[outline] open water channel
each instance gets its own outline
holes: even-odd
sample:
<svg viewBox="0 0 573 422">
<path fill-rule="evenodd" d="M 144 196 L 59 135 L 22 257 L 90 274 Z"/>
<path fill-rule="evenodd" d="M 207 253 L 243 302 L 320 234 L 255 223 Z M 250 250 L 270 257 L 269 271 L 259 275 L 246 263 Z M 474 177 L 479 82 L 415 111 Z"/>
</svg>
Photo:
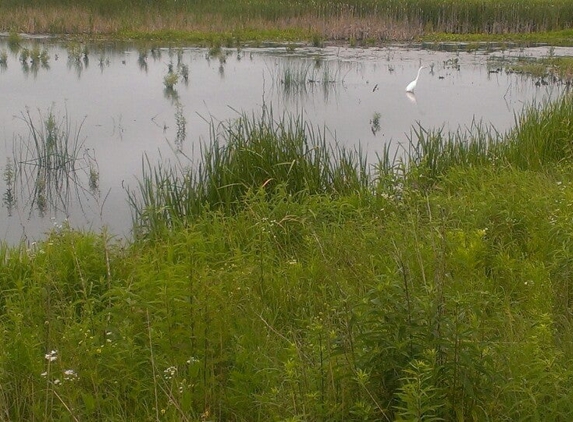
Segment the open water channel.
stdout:
<svg viewBox="0 0 573 422">
<path fill-rule="evenodd" d="M 389 46 L 381 48 L 326 47 L 322 48 L 277 46 L 252 48 L 211 50 L 203 48 L 103 44 L 89 45 L 38 38 L 24 38 L 17 45 L 0 36 L 0 189 L 2 196 L 0 215 L 0 240 L 13 244 L 23 240 L 29 242 L 42 238 L 48 230 L 65 222 L 76 228 L 99 230 L 104 227 L 117 236 L 130 237 L 131 216 L 125 189 L 135 189 L 145 156 L 151 162 L 198 159 L 201 144 L 209 142 L 209 125 L 235 118 L 242 112 L 258 115 L 267 106 L 278 118 L 285 113 L 302 117 L 310 124 L 327 131 L 332 141 L 353 148 L 359 146 L 372 159 L 390 142 L 392 151 L 407 148 L 413 127 L 462 129 L 477 121 L 505 132 L 513 127 L 516 115 L 526 106 L 553 100 L 565 90 L 566 86 L 504 71 L 504 64 L 513 60 L 555 55 L 573 55 L 573 49 L 544 47 L 512 49 L 483 48 L 469 52 L 459 49 L 425 49 L 421 47 Z M 44 142 L 68 134 L 69 163 L 46 163 L 48 155 L 41 157 L 39 141 Z M 429 66 L 422 71 L 414 94 L 407 94 L 404 87 L 414 79 L 420 65 Z M 179 79 L 171 90 L 165 86 L 171 73 Z M 62 173 L 55 170 L 59 166 L 67 170 Z"/>
</svg>

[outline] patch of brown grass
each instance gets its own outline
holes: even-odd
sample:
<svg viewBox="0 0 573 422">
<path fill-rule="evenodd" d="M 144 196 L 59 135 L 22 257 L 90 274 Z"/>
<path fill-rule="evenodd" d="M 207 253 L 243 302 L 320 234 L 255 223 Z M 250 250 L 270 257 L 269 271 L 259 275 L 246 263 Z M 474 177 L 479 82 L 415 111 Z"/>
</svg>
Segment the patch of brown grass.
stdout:
<svg viewBox="0 0 573 422">
<path fill-rule="evenodd" d="M 33 34 L 70 34 L 111 35 L 120 31 L 151 32 L 172 31 L 187 32 L 226 33 L 244 30 L 257 31 L 286 31 L 294 29 L 302 30 L 332 40 L 352 39 L 361 40 L 408 40 L 422 34 L 422 24 L 418 22 L 397 22 L 387 18 L 375 17 L 358 18 L 348 15 L 342 15 L 329 17 L 305 16 L 282 18 L 271 21 L 260 18 L 245 18 L 235 22 L 218 15 L 196 15 L 189 13 L 176 13 L 170 10 L 160 14 L 155 11 L 135 11 L 129 15 L 103 16 L 80 7 L 65 8 L 61 7 L 39 8 L 23 7 L 0 13 L 0 31 L 8 32 L 12 31 Z"/>
</svg>

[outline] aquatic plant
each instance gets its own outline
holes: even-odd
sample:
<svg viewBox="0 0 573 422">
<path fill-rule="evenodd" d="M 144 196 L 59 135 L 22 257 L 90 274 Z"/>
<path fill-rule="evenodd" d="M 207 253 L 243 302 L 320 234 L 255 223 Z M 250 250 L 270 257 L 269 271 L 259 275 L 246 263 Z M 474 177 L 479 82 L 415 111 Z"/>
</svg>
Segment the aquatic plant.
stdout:
<svg viewBox="0 0 573 422">
<path fill-rule="evenodd" d="M 140 70 L 147 72 L 148 68 L 147 57 L 148 57 L 148 53 L 146 49 L 141 49 L 138 54 L 138 63 Z"/>
<path fill-rule="evenodd" d="M 280 74 L 280 82 L 285 92 L 291 94 L 295 92 L 305 91 L 307 86 L 308 80 L 310 79 L 309 75 L 311 75 L 312 65 L 302 62 L 297 62 L 297 66 L 290 63 L 285 64 Z"/>
<path fill-rule="evenodd" d="M 173 91 L 176 84 L 178 83 L 179 79 L 179 74 L 176 72 L 170 71 L 172 72 L 168 72 L 168 74 L 164 76 L 164 85 L 166 90 L 168 90 Z"/>
<path fill-rule="evenodd" d="M 381 129 L 380 125 L 380 121 L 381 115 L 379 112 L 375 112 L 371 120 L 370 121 L 371 126 L 371 130 L 374 135 Z"/>
<path fill-rule="evenodd" d="M 177 100 L 176 107 L 176 112 L 175 117 L 177 128 L 176 136 L 175 140 L 175 144 L 178 150 L 181 150 L 183 144 L 186 138 L 187 134 L 187 122 L 184 116 L 183 111 L 183 105 Z"/>
<path fill-rule="evenodd" d="M 208 51 L 207 57 L 209 58 L 213 57 L 217 57 L 223 54 L 222 45 L 222 43 L 220 39 L 217 38 L 212 41 L 211 46 Z"/>
<path fill-rule="evenodd" d="M 19 135 L 13 145 L 14 167 L 14 193 L 18 185 L 17 193 L 24 199 L 23 206 L 31 212 L 36 207 L 43 215 L 49 208 L 66 210 L 73 200 L 77 200 L 81 203 L 81 194 L 84 190 L 85 183 L 81 181 L 87 173 L 91 174 L 96 159 L 87 160 L 83 146 L 85 141 L 81 136 L 83 121 L 74 127 L 67 113 L 59 118 L 50 107 L 46 116 L 39 112 L 39 120 L 35 119 L 29 110 L 22 112 L 20 118 L 28 128 L 28 136 Z"/>
<path fill-rule="evenodd" d="M 242 198 L 250 192 L 262 188 L 272 197 L 277 189 L 283 189 L 291 195 L 310 195 L 318 193 L 336 195 L 341 195 L 366 189 L 368 182 L 368 174 L 365 159 L 359 151 L 349 151 L 337 145 L 332 146 L 327 140 L 326 133 L 314 129 L 307 125 L 299 118 L 284 116 L 277 122 L 266 108 L 260 117 L 243 115 L 238 118 L 220 126 L 211 123 L 210 140 L 202 149 L 202 161 L 185 167 L 181 162 L 174 166 L 159 163 L 155 166 L 147 160 L 143 161 L 142 176 L 138 188 L 128 192 L 136 229 L 143 234 L 160 229 L 163 224 L 170 226 L 187 224 L 193 216 L 206 209 L 219 209 L 223 212 L 230 212 L 241 207 Z"/>
<path fill-rule="evenodd" d="M 29 55 L 32 66 L 37 66 L 41 65 L 44 67 L 48 66 L 49 55 L 47 49 L 40 49 L 40 46 L 36 44 L 32 48 Z"/>
<path fill-rule="evenodd" d="M 27 48 L 22 48 L 20 51 L 19 59 L 21 63 L 26 64 L 28 63 L 28 60 L 30 56 L 30 50 Z"/>
<path fill-rule="evenodd" d="M 7 67 L 8 61 L 8 56 L 6 51 L 4 50 L 0 50 L 0 67 L 5 69 Z"/>
<path fill-rule="evenodd" d="M 15 168 L 13 162 L 8 157 L 3 173 L 3 180 L 6 186 L 6 189 L 2 196 L 2 203 L 6 206 L 9 216 L 12 216 L 12 211 L 16 203 L 16 198 L 14 190 L 15 176 Z"/>
<path fill-rule="evenodd" d="M 324 62 L 317 60 L 313 62 L 296 60 L 296 61 L 285 60 L 280 63 L 278 68 L 273 73 L 273 78 L 277 83 L 286 97 L 294 97 L 298 95 L 304 95 L 316 86 L 320 87 L 326 99 L 332 90 L 336 89 L 339 85 L 343 83 L 343 77 L 340 73 L 340 68 L 333 69 L 333 65 L 329 62 Z"/>
<path fill-rule="evenodd" d="M 183 64 L 183 62 L 179 67 L 179 72 L 185 83 L 188 83 L 189 79 L 189 67 L 187 64 Z"/>
<path fill-rule="evenodd" d="M 20 48 L 20 44 L 22 40 L 21 36 L 16 32 L 11 30 L 8 36 L 8 46 L 11 52 L 15 53 L 16 54 Z"/>
<path fill-rule="evenodd" d="M 83 45 L 79 43 L 75 42 L 69 42 L 66 47 L 68 56 L 68 62 L 80 62 L 88 58 L 89 51 L 87 45 Z"/>
</svg>

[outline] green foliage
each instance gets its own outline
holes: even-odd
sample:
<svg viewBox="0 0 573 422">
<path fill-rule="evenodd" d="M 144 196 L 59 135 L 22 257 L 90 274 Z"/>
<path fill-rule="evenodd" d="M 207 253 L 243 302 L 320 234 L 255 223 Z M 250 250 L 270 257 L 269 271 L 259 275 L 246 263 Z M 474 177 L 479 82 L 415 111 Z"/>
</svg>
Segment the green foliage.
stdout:
<svg viewBox="0 0 573 422">
<path fill-rule="evenodd" d="M 307 127 L 295 122 L 243 118 L 219 128 L 222 144 L 206 150 L 200 173 L 187 172 L 188 181 L 169 167 L 154 168 L 147 198 L 159 225 L 130 244 L 116 242 L 104 232 L 98 235 L 58 228 L 42 242 L 26 247 L 0 247 L 0 335 L 4 345 L 0 354 L 0 407 L 8 420 L 226 420 L 249 421 L 290 420 L 366 421 L 463 420 L 567 420 L 573 412 L 573 319 L 571 315 L 573 260 L 573 167 L 569 150 L 573 129 L 568 120 L 571 96 L 521 117 L 519 128 L 506 134 L 480 130 L 474 138 L 419 130 L 422 145 L 403 164 L 383 157 L 379 177 L 365 182 L 361 165 L 340 168 L 342 155 L 328 161 L 324 144 L 307 143 Z"/>
<path fill-rule="evenodd" d="M 179 74 L 174 72 L 169 72 L 164 78 L 164 85 L 166 90 L 170 90 L 173 91 L 175 86 L 179 81 Z"/>
<path fill-rule="evenodd" d="M 143 176 L 138 192 L 130 192 L 129 198 L 134 212 L 135 225 L 143 234 L 160 229 L 165 225 L 169 227 L 185 225 L 205 209 L 221 210 L 227 213 L 243 206 L 242 201 L 245 195 L 257 192 L 262 188 L 270 197 L 282 189 L 289 195 L 295 196 L 320 194 L 343 195 L 359 192 L 367 187 L 368 179 L 366 162 L 359 152 L 348 151 L 338 146 L 332 147 L 328 145 L 325 133 L 316 131 L 307 125 L 299 118 L 284 117 L 277 121 L 269 110 L 264 109 L 261 117 L 242 116 L 221 126 L 211 125 L 210 143 L 204 147 L 202 161 L 193 169 L 188 169 L 180 163 L 176 167 L 159 164 L 154 166 L 144 161 Z"/>
<path fill-rule="evenodd" d="M 84 140 L 81 136 L 82 122 L 74 127 L 68 114 L 59 117 L 51 107 L 45 116 L 40 111 L 36 120 L 29 110 L 22 112 L 20 118 L 30 131 L 27 137 L 22 137 L 18 146 L 14 145 L 12 153 L 14 164 L 10 179 L 13 197 L 18 192 L 30 206 L 30 211 L 36 207 L 40 213 L 44 214 L 49 208 L 67 204 L 73 196 L 85 173 L 83 166 L 86 160 L 83 147 Z"/>
</svg>

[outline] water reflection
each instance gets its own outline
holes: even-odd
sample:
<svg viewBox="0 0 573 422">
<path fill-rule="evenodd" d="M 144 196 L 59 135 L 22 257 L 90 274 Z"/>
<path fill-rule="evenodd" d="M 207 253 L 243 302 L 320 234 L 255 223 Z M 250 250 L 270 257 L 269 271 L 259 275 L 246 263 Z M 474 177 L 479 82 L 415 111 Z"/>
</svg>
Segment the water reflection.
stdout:
<svg viewBox="0 0 573 422">
<path fill-rule="evenodd" d="M 50 70 L 49 61 L 50 57 L 46 49 L 41 49 L 39 45 L 35 43 L 31 48 L 18 46 L 18 50 L 14 49 L 14 55 L 18 55 L 18 58 L 23 72 L 27 77 L 30 73 L 34 78 L 37 76 L 39 69 Z M 7 54 L 4 61 L 7 63 Z"/>
<path fill-rule="evenodd" d="M 406 92 L 406 96 L 409 101 L 416 106 L 417 106 L 417 102 L 415 94 L 412 92 Z"/>
<path fill-rule="evenodd" d="M 352 147 L 359 147 L 373 158 L 379 153 L 395 155 L 408 140 L 412 127 L 458 129 L 478 120 L 504 131 L 514 125 L 514 115 L 528 103 L 554 98 L 565 88 L 557 81 L 529 77 L 507 71 L 507 63 L 524 56 L 538 57 L 547 54 L 547 50 L 497 50 L 473 52 L 408 49 L 395 46 L 367 49 L 339 48 L 313 48 L 301 46 L 258 48 L 185 48 L 146 44 L 132 45 L 109 42 L 96 44 L 55 42 L 49 39 L 20 40 L 16 43 L 0 39 L 0 96 L 11 100 L 0 102 L 0 147 L 4 158 L 0 160 L 2 203 L 6 218 L 0 220 L 0 235 L 12 243 L 20 238 L 24 226 L 29 237 L 36 237 L 52 226 L 52 218 L 68 218 L 72 226 L 97 228 L 107 224 L 114 233 L 128 234 L 131 222 L 124 187 L 135 184 L 145 155 L 151 161 L 170 158 L 174 152 L 195 160 L 203 142 L 209 142 L 209 122 L 237 118 L 240 112 L 259 114 L 265 108 L 272 108 L 275 114 L 290 113 L 304 118 L 310 125 L 332 133 L 334 141 Z M 78 145 L 68 155 L 71 167 L 38 164 L 30 122 L 46 131 L 45 121 L 49 114 L 22 116 L 21 110 L 61 110 L 65 108 L 71 111 L 67 119 L 71 129 L 82 128 L 79 136 L 72 129 L 70 139 L 78 138 Z M 421 63 L 430 67 L 421 77 L 415 95 L 405 93 L 404 88 L 415 76 Z M 554 55 L 573 54 L 572 50 L 556 48 Z M 54 113 L 56 123 L 64 120 L 65 113 Z"/>
</svg>

